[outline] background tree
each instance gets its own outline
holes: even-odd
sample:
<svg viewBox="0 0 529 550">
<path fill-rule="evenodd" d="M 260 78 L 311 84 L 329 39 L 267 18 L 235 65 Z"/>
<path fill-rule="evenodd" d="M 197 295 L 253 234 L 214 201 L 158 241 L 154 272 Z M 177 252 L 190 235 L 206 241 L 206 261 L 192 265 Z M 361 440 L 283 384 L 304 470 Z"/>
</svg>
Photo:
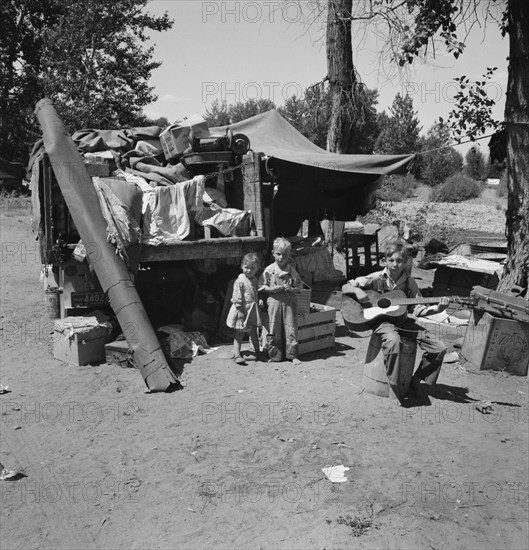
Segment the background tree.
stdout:
<svg viewBox="0 0 529 550">
<path fill-rule="evenodd" d="M 499 24 L 503 35 L 509 35 L 509 66 L 504 121 L 506 145 L 507 183 L 508 190 L 506 220 L 508 252 L 504 275 L 499 286 L 499 290 L 507 290 L 515 284 L 527 289 L 529 281 L 529 127 L 526 120 L 529 108 L 529 4 L 526 0 L 508 0 L 502 4 L 505 8 Z M 456 29 L 460 26 L 480 22 L 480 18 L 488 16 L 487 6 L 494 2 L 466 2 L 462 0 L 444 0 L 432 1 L 413 0 L 407 3 L 410 13 L 416 17 L 409 29 L 409 37 L 396 57 L 400 63 L 412 62 L 414 56 L 421 52 L 438 32 L 445 36 L 448 47 L 456 56 L 463 51 L 464 44 L 457 42 Z M 478 81 L 470 91 L 467 77 L 460 77 L 461 93 L 456 96 L 458 102 L 455 112 L 461 134 L 474 136 L 490 127 L 496 129 L 495 121 L 489 116 L 490 104 L 483 86 L 495 69 L 489 68 L 483 81 Z"/>
<path fill-rule="evenodd" d="M 398 92 L 389 110 L 389 116 L 383 117 L 384 122 L 380 134 L 377 139 L 375 145 L 375 150 L 380 153 L 387 154 L 407 154 L 417 152 L 417 144 L 421 128 L 417 117 L 417 113 L 413 108 L 413 100 L 407 95 L 403 97 Z"/>
<path fill-rule="evenodd" d="M 351 50 L 350 22 L 354 21 L 370 25 L 375 33 L 379 32 L 385 46 L 380 54 L 402 66 L 414 61 L 418 56 L 442 50 L 437 47 L 441 41 L 442 49 L 451 53 L 457 58 L 464 50 L 465 44 L 458 39 L 457 31 L 462 28 L 466 31 L 476 23 L 481 25 L 492 16 L 489 7 L 496 1 L 462 0 L 376 0 L 368 2 L 355 2 L 356 10 L 352 12 L 352 0 L 327 0 L 327 43 L 333 43 L 333 48 L 327 48 L 328 66 L 328 78 L 334 78 L 335 87 L 339 88 L 340 82 L 345 92 L 341 95 L 346 98 L 354 74 L 348 55 Z M 508 192 L 507 227 L 508 253 L 505 275 L 500 283 L 500 289 L 507 289 L 514 284 L 527 288 L 529 275 L 529 169 L 529 127 L 527 122 L 529 87 L 529 2 L 525 0 L 507 0 L 501 4 L 506 7 L 500 22 L 503 33 L 509 35 L 509 62 L 507 92 L 505 110 L 505 126 L 507 147 Z M 340 100 L 333 103 L 333 121 L 341 109 Z M 341 67 L 342 71 L 332 71 L 332 67 Z M 342 29 L 341 35 L 336 29 Z"/>
<path fill-rule="evenodd" d="M 327 67 L 327 75 L 323 82 L 328 81 L 328 90 L 331 106 L 327 139 L 327 151 L 339 153 L 349 153 L 351 145 L 351 131 L 355 122 L 363 120 L 364 112 L 358 98 L 363 90 L 363 85 L 360 81 L 354 66 L 352 56 L 351 24 L 352 12 L 352 0 L 328 0 L 326 39 Z"/>
<path fill-rule="evenodd" d="M 230 106 L 229 112 L 231 121 L 232 123 L 241 121 L 259 114 L 267 112 L 272 109 L 276 109 L 276 105 L 272 100 L 264 98 L 258 99 L 250 99 L 244 102 L 238 102 Z"/>
<path fill-rule="evenodd" d="M 3 0 L 0 10 L 0 54 L 2 113 L 1 146 L 15 159 L 26 160 L 27 154 L 39 133 L 33 115 L 33 110 L 37 101 L 45 95 L 52 98 L 68 129 L 72 131 L 85 127 L 107 128 L 134 125 L 142 119 L 141 109 L 156 99 L 154 88 L 148 84 L 152 71 L 161 64 L 153 60 L 153 47 L 146 47 L 147 31 L 163 31 L 171 28 L 172 23 L 166 15 L 154 18 L 145 11 L 147 0 L 33 0 Z"/>
<path fill-rule="evenodd" d="M 151 118 L 145 115 L 137 122 L 141 123 L 141 126 L 158 126 L 164 128 L 171 124 L 168 119 L 164 116 L 160 116 L 156 118 Z M 174 123 L 178 121 L 173 121 Z"/>
<path fill-rule="evenodd" d="M 476 181 L 485 180 L 487 176 L 487 170 L 485 157 L 479 147 L 475 145 L 469 149 L 465 156 L 465 160 L 464 173 Z"/>
<path fill-rule="evenodd" d="M 222 126 L 238 122 L 259 114 L 264 113 L 276 108 L 275 103 L 268 99 L 261 98 L 259 99 L 249 99 L 243 102 L 237 102 L 229 105 L 226 101 L 215 100 L 212 104 L 211 107 L 207 108 L 204 118 L 210 127 Z"/>
<path fill-rule="evenodd" d="M 451 176 L 462 170 L 463 164 L 463 156 L 453 148 L 449 146 L 450 142 L 450 132 L 447 126 L 441 121 L 436 121 L 428 131 L 426 137 L 420 139 L 418 143 L 418 147 L 421 152 L 418 157 L 419 173 L 420 179 L 429 186 L 437 186 Z"/>
<path fill-rule="evenodd" d="M 332 106 L 330 89 L 319 86 L 313 86 L 306 89 L 303 98 L 292 97 L 287 99 L 284 106 L 279 108 L 279 112 L 299 131 L 306 137 L 321 148 L 326 149 L 327 145 L 327 138 L 330 126 Z M 378 101 L 378 91 L 364 88 L 357 95 L 358 107 L 365 113 L 363 117 L 354 119 L 349 131 L 348 141 L 350 154 L 371 154 L 374 150 L 374 146 L 380 130 L 376 108 Z"/>
<path fill-rule="evenodd" d="M 219 101 L 217 98 L 208 109 L 207 107 L 205 112 L 204 117 L 209 127 L 224 126 L 230 124 L 230 118 L 228 105 L 226 101 Z"/>
<path fill-rule="evenodd" d="M 282 116 L 307 138 L 321 148 L 326 149 L 327 145 L 327 137 L 329 128 L 331 108 L 331 98 L 329 92 L 323 86 L 317 85 L 306 89 L 303 98 L 287 98 L 284 106 L 279 109 Z"/>
</svg>

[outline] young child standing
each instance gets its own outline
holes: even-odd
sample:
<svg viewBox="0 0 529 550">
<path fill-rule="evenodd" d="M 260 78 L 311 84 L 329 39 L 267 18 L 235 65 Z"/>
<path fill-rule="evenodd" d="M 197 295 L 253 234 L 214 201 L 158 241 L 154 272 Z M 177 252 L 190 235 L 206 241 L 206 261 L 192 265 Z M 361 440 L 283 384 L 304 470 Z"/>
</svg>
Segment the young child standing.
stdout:
<svg viewBox="0 0 529 550">
<path fill-rule="evenodd" d="M 274 240 L 272 254 L 276 262 L 266 267 L 259 281 L 259 291 L 267 295 L 267 302 L 269 321 L 268 331 L 272 337 L 273 345 L 282 351 L 284 357 L 296 364 L 301 363 L 297 357 L 297 304 L 295 295 L 302 286 L 301 278 L 294 268 L 288 264 L 291 253 L 291 242 L 281 237 Z"/>
<path fill-rule="evenodd" d="M 234 282 L 232 298 L 232 305 L 228 313 L 226 322 L 227 326 L 235 330 L 234 345 L 234 361 L 238 364 L 245 364 L 245 360 L 241 355 L 241 348 L 243 339 L 246 333 L 249 333 L 256 355 L 257 360 L 260 356 L 258 329 L 261 325 L 261 320 L 259 314 L 257 284 L 256 274 L 259 269 L 260 265 L 259 259 L 255 253 L 248 253 L 243 258 L 241 262 L 241 268 L 242 272 Z"/>
<path fill-rule="evenodd" d="M 412 379 L 411 390 L 418 394 L 423 394 L 419 382 L 424 381 L 429 385 L 434 385 L 438 378 L 446 351 L 446 346 L 432 334 L 415 323 L 412 318 L 406 318 L 401 324 L 395 325 L 389 322 L 382 322 L 373 331 L 381 336 L 385 367 L 390 386 L 397 399 L 402 402 L 403 395 L 398 395 L 398 381 L 400 377 L 400 353 L 401 335 L 416 338 L 417 343 L 424 352 L 421 362 Z M 345 294 L 357 287 L 364 289 L 370 289 L 382 293 L 398 290 L 403 291 L 407 298 L 418 298 L 422 297 L 416 281 L 409 273 L 409 259 L 408 252 L 403 242 L 396 240 L 387 243 L 385 248 L 386 266 L 383 270 L 365 276 L 350 280 L 342 289 Z M 421 304 L 414 306 L 413 311 L 414 317 L 421 317 L 440 312 L 446 309 L 449 303 L 448 298 L 442 297 L 437 305 L 429 306 Z"/>
</svg>

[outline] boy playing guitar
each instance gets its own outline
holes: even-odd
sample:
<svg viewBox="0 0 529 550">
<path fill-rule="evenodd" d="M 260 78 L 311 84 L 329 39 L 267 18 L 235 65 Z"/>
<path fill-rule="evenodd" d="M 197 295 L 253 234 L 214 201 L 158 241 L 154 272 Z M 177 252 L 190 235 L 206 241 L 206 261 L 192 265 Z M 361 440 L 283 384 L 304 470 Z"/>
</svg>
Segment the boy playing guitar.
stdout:
<svg viewBox="0 0 529 550">
<path fill-rule="evenodd" d="M 398 386 L 401 336 L 415 338 L 419 346 L 424 352 L 420 365 L 413 376 L 410 389 L 418 396 L 422 396 L 421 379 L 429 385 L 434 385 L 437 380 L 446 351 L 446 346 L 432 334 L 415 323 L 413 319 L 407 317 L 394 323 L 383 321 L 373 328 L 373 332 L 379 334 L 382 340 L 382 348 L 388 381 L 392 391 L 401 403 L 405 395 L 399 395 Z M 403 242 L 396 240 L 387 243 L 384 250 L 386 259 L 386 266 L 383 270 L 351 280 L 341 289 L 345 295 L 355 295 L 361 302 L 367 295 L 357 289 L 374 290 L 382 294 L 394 291 L 403 291 L 407 298 L 421 298 L 422 296 L 415 280 L 406 268 L 409 259 L 407 250 Z M 440 312 L 447 308 L 449 301 L 448 297 L 439 298 L 439 303 L 431 306 L 420 304 L 415 306 L 412 311 L 415 317 L 421 317 Z M 346 313 L 342 311 L 345 320 Z"/>
</svg>

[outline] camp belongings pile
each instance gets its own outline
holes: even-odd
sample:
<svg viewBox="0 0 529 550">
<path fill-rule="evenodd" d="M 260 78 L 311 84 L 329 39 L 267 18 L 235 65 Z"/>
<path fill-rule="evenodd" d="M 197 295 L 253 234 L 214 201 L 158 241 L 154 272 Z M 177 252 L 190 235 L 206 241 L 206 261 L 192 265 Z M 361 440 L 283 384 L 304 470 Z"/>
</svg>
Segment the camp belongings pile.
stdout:
<svg viewBox="0 0 529 550">
<path fill-rule="evenodd" d="M 75 133 L 72 137 L 83 157 L 89 174 L 93 177 L 105 218 L 109 227 L 109 240 L 117 246 L 119 253 L 123 254 L 128 245 L 137 242 L 156 246 L 164 244 L 171 245 L 192 235 L 194 221 L 205 227 L 214 227 L 224 236 L 234 236 L 238 227 L 249 226 L 250 212 L 227 207 L 227 202 L 223 192 L 207 185 L 206 176 L 192 178 L 181 159 L 182 155 L 192 151 L 191 144 L 197 138 L 204 139 L 209 137 L 209 131 L 203 118 L 195 114 L 182 123 L 174 124 L 163 130 L 158 126 L 125 130 L 84 130 Z M 142 197 L 141 218 L 132 214 L 127 217 L 126 211 L 130 204 L 130 192 L 123 192 L 122 181 L 134 185 Z M 141 235 L 136 229 L 142 219 Z M 118 178 L 107 178 L 112 172 Z"/>
</svg>

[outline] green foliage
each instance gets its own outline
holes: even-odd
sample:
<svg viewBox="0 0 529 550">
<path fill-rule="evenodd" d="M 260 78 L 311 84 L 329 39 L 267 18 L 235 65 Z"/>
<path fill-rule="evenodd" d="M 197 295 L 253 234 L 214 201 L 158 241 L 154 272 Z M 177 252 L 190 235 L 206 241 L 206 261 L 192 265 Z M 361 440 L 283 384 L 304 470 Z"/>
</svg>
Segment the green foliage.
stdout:
<svg viewBox="0 0 529 550">
<path fill-rule="evenodd" d="M 293 97 L 287 99 L 284 106 L 278 110 L 292 125 L 306 137 L 321 148 L 326 149 L 327 145 L 327 138 L 331 116 L 331 100 L 330 95 L 326 89 L 321 86 L 313 86 L 306 89 L 303 98 L 297 98 Z"/>
<path fill-rule="evenodd" d="M 214 100 L 210 108 L 207 108 L 204 118 L 210 127 L 223 126 L 243 120 L 276 108 L 275 103 L 268 99 L 261 98 L 259 99 L 250 99 L 244 102 L 237 102 L 233 104 L 229 104 L 225 101 Z"/>
<path fill-rule="evenodd" d="M 463 166 L 463 156 L 453 148 L 448 146 L 450 139 L 449 129 L 441 121 L 437 122 L 429 129 L 426 137 L 419 140 L 420 151 L 431 151 L 418 155 L 418 161 L 419 165 L 418 169 L 420 179 L 426 184 L 430 186 L 436 186 L 452 175 L 460 171 Z"/>
<path fill-rule="evenodd" d="M 204 117 L 209 127 L 224 126 L 230 124 L 230 117 L 228 109 L 228 105 L 226 101 L 220 101 L 217 99 L 212 103 L 211 107 L 207 108 Z"/>
<path fill-rule="evenodd" d="M 486 165 L 486 170 L 487 178 L 495 178 L 499 179 L 502 175 L 506 168 L 506 161 L 500 162 L 496 159 L 490 162 L 490 158 Z"/>
<path fill-rule="evenodd" d="M 414 176 L 410 174 L 403 176 L 386 176 L 382 185 L 377 191 L 377 195 L 381 200 L 393 202 L 401 202 L 406 199 L 414 196 L 418 183 Z"/>
<path fill-rule="evenodd" d="M 484 155 L 478 147 L 475 146 L 469 149 L 465 157 L 465 164 L 463 172 L 472 179 L 482 181 L 486 179 L 487 175 L 487 169 Z"/>
<path fill-rule="evenodd" d="M 465 45 L 457 39 L 455 19 L 459 10 L 457 3 L 452 0 L 410 0 L 406 1 L 408 13 L 414 17 L 413 26 L 401 25 L 402 35 L 400 50 L 394 57 L 401 67 L 407 63 L 412 63 L 414 59 L 422 50 L 426 50 L 429 43 L 436 34 L 440 35 L 448 52 L 452 53 L 456 59 L 462 53 Z"/>
<path fill-rule="evenodd" d="M 375 146 L 376 152 L 384 154 L 409 154 L 417 151 L 417 144 L 421 128 L 417 117 L 417 113 L 413 108 L 413 100 L 407 95 L 403 97 L 398 93 L 395 98 L 391 107 L 389 116 L 383 114 L 380 119 L 381 123 L 383 124 L 381 132 L 377 139 Z"/>
<path fill-rule="evenodd" d="M 0 210 L 19 210 L 21 209 L 30 210 L 31 206 L 31 197 L 24 191 L 15 191 L 9 192 L 5 190 L 0 190 Z"/>
<path fill-rule="evenodd" d="M 462 173 L 458 173 L 450 177 L 439 187 L 432 190 L 431 199 L 436 202 L 447 202 L 452 203 L 461 202 L 470 199 L 479 197 L 482 191 L 482 187 L 479 182 Z"/>
<path fill-rule="evenodd" d="M 494 74 L 498 67 L 491 68 L 489 67 L 482 80 L 471 83 L 469 79 L 465 76 L 454 78 L 455 82 L 459 84 L 459 89 L 454 96 L 455 107 L 449 114 L 447 122 L 457 141 L 466 136 L 472 140 L 491 129 L 498 131 L 503 125 L 492 117 L 492 110 L 496 101 L 489 97 L 486 90 L 487 84 Z"/>
<path fill-rule="evenodd" d="M 250 99 L 245 102 L 240 102 L 236 103 L 230 107 L 230 116 L 231 122 L 238 122 L 254 116 L 258 114 L 264 113 L 276 108 L 275 103 L 269 99 L 261 98 L 259 99 Z"/>
<path fill-rule="evenodd" d="M 158 126 L 162 128 L 165 128 L 171 124 L 166 116 L 161 116 L 157 118 L 151 118 L 144 115 L 137 120 L 137 126 L 141 126 L 145 127 L 150 126 Z M 174 123 L 178 121 L 173 121 Z"/>
<path fill-rule="evenodd" d="M 141 109 L 156 99 L 153 87 L 148 84 L 152 71 L 161 64 L 153 60 L 153 48 L 144 46 L 148 39 L 147 32 L 168 30 L 173 25 L 166 14 L 157 18 L 145 12 L 146 0 L 24 0 L 3 0 L 0 9 L 0 90 L 3 120 L 0 143 L 5 157 L 26 162 L 29 149 L 41 133 L 32 112 L 37 101 L 46 95 L 54 100 L 58 111 L 70 131 L 88 127 L 109 128 L 135 125 L 142 118 Z"/>
</svg>

